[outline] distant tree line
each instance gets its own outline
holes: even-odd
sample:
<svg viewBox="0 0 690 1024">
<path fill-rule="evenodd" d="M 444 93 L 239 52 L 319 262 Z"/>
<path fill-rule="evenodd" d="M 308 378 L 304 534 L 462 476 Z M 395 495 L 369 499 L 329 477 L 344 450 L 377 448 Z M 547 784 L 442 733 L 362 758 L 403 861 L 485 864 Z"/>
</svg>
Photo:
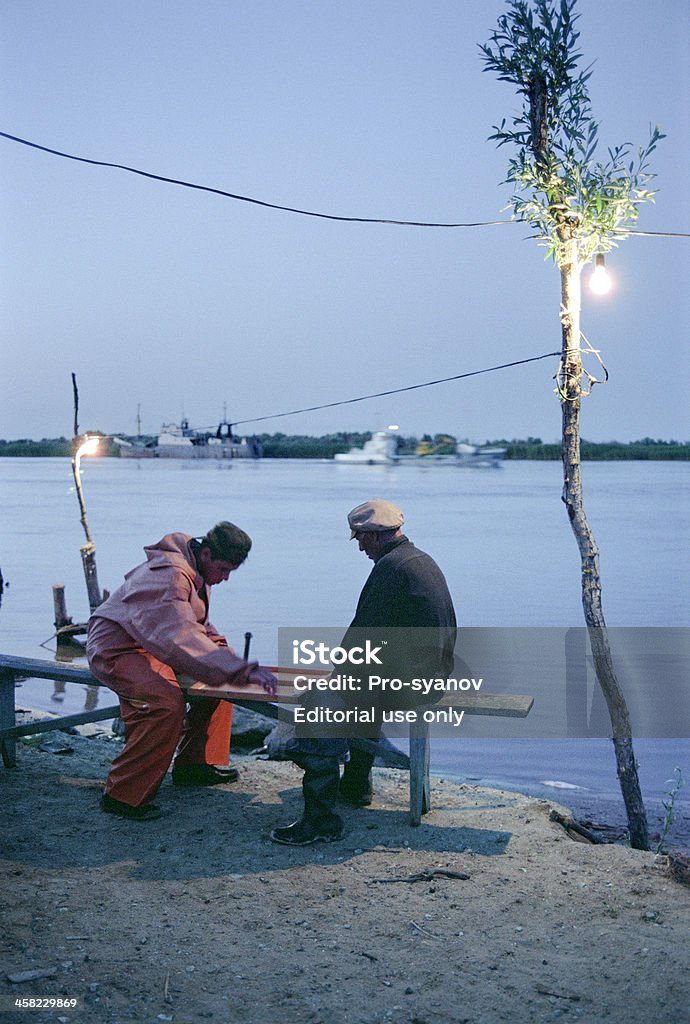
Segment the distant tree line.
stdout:
<svg viewBox="0 0 690 1024">
<path fill-rule="evenodd" d="M 289 435 L 281 433 L 258 435 L 266 458 L 331 459 L 337 452 L 346 452 L 353 447 L 361 447 L 370 438 L 370 433 L 352 432 L 340 432 L 317 437 L 306 435 Z M 690 443 L 647 438 L 628 442 L 596 442 L 582 441 L 582 459 L 590 461 L 631 460 L 690 460 Z M 0 440 L 0 457 L 71 457 L 73 450 L 73 440 L 61 437 L 37 441 L 30 439 Z M 488 446 L 505 448 L 508 460 L 559 460 L 561 456 L 561 443 L 545 443 L 537 436 L 525 439 L 499 439 L 485 442 Z M 420 436 L 399 436 L 399 451 L 403 454 L 413 454 L 420 443 L 424 442 L 440 454 L 453 452 L 457 439 L 447 434 L 424 435 Z M 121 450 L 108 438 L 103 435 L 102 454 L 118 458 Z M 140 438 L 131 436 L 127 440 L 140 442 L 154 439 L 148 436 Z"/>
<path fill-rule="evenodd" d="M 586 461 L 647 460 L 688 460 L 690 456 L 690 443 L 682 443 L 674 440 L 668 441 L 645 438 L 640 440 L 627 442 L 590 442 L 583 439 L 581 443 L 581 460 Z M 538 438 L 529 438 L 525 440 L 498 440 L 490 444 L 506 448 L 506 459 L 521 460 L 561 460 L 561 443 L 544 443 Z"/>
<path fill-rule="evenodd" d="M 0 457 L 72 457 L 74 450 L 74 440 L 63 437 L 56 438 L 44 438 L 39 441 L 30 439 L 4 440 L 0 439 Z M 119 456 L 119 449 L 110 438 L 98 431 L 91 431 L 88 436 L 101 435 L 101 449 L 100 454 L 108 456 Z"/>
</svg>

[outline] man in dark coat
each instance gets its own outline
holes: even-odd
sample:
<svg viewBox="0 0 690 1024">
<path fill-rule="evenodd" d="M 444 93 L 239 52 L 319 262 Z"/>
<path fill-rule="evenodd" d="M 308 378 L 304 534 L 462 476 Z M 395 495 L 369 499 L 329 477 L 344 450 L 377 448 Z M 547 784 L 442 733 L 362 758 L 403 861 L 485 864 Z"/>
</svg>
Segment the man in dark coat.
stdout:
<svg viewBox="0 0 690 1024">
<path fill-rule="evenodd" d="M 390 678 L 397 677 L 403 683 L 398 690 L 370 692 L 367 700 L 356 699 L 360 706 L 367 703 L 374 708 L 374 721 L 358 734 L 369 739 L 379 739 L 381 726 L 380 711 L 385 708 L 413 708 L 426 700 L 407 684 L 416 676 L 447 677 L 452 670 L 457 618 L 443 573 L 431 557 L 414 546 L 401 530 L 405 516 L 396 506 L 382 499 L 373 499 L 356 507 L 347 515 L 352 537 L 374 565 L 361 593 L 353 620 L 341 644 L 346 649 L 358 643 L 369 630 L 394 630 L 394 641 L 386 646 L 381 673 Z M 347 740 L 307 738 L 296 741 L 290 756 L 303 770 L 304 814 L 299 821 L 270 833 L 274 841 L 288 845 L 307 845 L 314 842 L 336 840 L 342 836 L 342 821 L 333 810 L 339 790 L 342 799 L 358 807 L 372 803 L 371 769 L 375 755 L 351 745 L 343 777 L 339 781 L 339 755 L 346 752 Z M 439 699 L 442 694 L 437 692 L 426 701 Z"/>
</svg>

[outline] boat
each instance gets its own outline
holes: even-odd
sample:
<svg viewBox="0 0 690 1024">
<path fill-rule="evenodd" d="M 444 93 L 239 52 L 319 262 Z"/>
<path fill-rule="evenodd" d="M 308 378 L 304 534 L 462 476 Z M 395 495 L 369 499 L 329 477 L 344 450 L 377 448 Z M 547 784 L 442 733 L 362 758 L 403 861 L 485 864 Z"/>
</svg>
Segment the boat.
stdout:
<svg viewBox="0 0 690 1024">
<path fill-rule="evenodd" d="M 352 448 L 349 452 L 336 454 L 333 459 L 340 463 L 375 465 L 413 464 L 417 465 L 426 464 L 484 468 L 488 467 L 499 468 L 506 454 L 506 448 L 487 446 L 479 446 L 464 442 L 456 443 L 455 439 L 447 435 L 438 436 L 435 442 L 421 441 L 412 454 L 398 454 L 398 428 L 390 427 L 386 429 L 374 432 L 362 448 Z"/>
<path fill-rule="evenodd" d="M 506 448 L 486 446 L 479 446 L 464 442 L 456 443 L 455 439 L 447 435 L 438 436 L 435 443 L 423 441 L 417 445 L 414 455 L 402 456 L 403 460 L 418 463 L 429 463 L 476 467 L 499 467 L 506 453 Z"/>
<path fill-rule="evenodd" d="M 348 453 L 338 453 L 334 455 L 334 460 L 339 463 L 375 465 L 393 465 L 399 461 L 397 450 L 398 440 L 397 435 L 391 428 L 374 432 L 369 440 L 365 442 L 363 447 L 352 447 Z"/>
<path fill-rule="evenodd" d="M 457 464 L 463 466 L 499 468 L 506 454 L 507 449 L 503 448 L 487 446 L 481 447 L 462 442 L 457 444 L 455 458 Z"/>
<path fill-rule="evenodd" d="M 506 453 L 506 448 L 473 445 L 466 442 L 456 443 L 451 451 L 436 451 L 436 447 L 427 446 L 423 441 L 414 454 L 399 456 L 400 463 L 444 465 L 448 466 L 486 468 L 488 467 L 499 468 Z"/>
<path fill-rule="evenodd" d="M 215 433 L 191 429 L 186 418 L 179 424 L 164 424 L 157 438 L 146 442 L 132 441 L 113 436 L 113 440 L 120 450 L 120 456 L 124 458 L 162 458 L 213 459 L 261 458 L 263 451 L 261 443 L 257 437 L 238 437 L 233 434 L 231 424 L 224 420 L 219 425 Z"/>
</svg>

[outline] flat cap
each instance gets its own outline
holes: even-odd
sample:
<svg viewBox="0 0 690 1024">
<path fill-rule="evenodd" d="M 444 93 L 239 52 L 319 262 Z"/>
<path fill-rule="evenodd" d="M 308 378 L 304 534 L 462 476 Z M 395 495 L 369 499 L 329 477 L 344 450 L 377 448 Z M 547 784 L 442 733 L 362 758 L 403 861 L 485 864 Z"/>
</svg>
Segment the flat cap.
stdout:
<svg viewBox="0 0 690 1024">
<path fill-rule="evenodd" d="M 356 532 L 378 532 L 398 529 L 404 523 L 404 515 L 400 509 L 388 501 L 381 499 L 372 499 L 361 504 L 353 509 L 348 515 L 348 521 L 351 531 L 351 539 L 355 538 Z"/>
</svg>

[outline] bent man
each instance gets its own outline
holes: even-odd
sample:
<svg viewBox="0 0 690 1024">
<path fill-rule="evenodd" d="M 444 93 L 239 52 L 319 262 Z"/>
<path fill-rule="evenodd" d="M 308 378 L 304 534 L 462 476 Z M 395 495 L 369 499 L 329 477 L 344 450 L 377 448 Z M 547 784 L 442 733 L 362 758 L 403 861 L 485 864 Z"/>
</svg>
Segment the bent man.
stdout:
<svg viewBox="0 0 690 1024">
<path fill-rule="evenodd" d="M 347 515 L 352 537 L 374 565 L 361 593 L 353 620 L 342 643 L 345 648 L 360 642 L 367 631 L 391 628 L 397 634 L 388 657 L 386 675 L 415 676 L 447 676 L 452 669 L 456 634 L 456 618 L 453 603 L 442 571 L 430 556 L 417 548 L 401 531 L 404 515 L 396 506 L 382 499 L 374 499 L 357 506 Z M 304 811 L 301 819 L 286 827 L 275 829 L 270 836 L 275 842 L 298 846 L 339 839 L 342 834 L 342 821 L 334 810 L 338 791 L 343 800 L 356 806 L 369 805 L 372 797 L 371 772 L 374 756 L 355 746 L 350 747 L 343 778 L 339 781 L 339 760 L 347 751 L 347 741 L 336 736 L 321 739 L 311 736 L 296 737 L 287 743 L 286 753 L 305 773 L 303 779 Z M 383 708 L 417 706 L 425 699 L 408 691 L 406 696 L 370 692 L 367 701 L 374 709 L 375 722 L 372 727 L 359 731 L 359 736 L 374 741 L 380 737 L 380 720 L 375 713 Z M 341 694 L 341 707 L 354 706 L 352 697 Z"/>
<path fill-rule="evenodd" d="M 179 786 L 212 785 L 236 780 L 237 770 L 228 768 L 232 712 L 230 702 L 203 700 L 186 707 L 186 698 L 177 681 L 178 672 L 210 686 L 255 684 L 274 695 L 277 681 L 269 671 L 236 656 L 208 619 L 210 588 L 222 582 L 245 561 L 252 543 L 248 535 L 233 523 L 220 522 L 202 538 L 172 532 L 144 550 L 147 560 L 126 575 L 124 584 L 93 612 L 88 624 L 87 655 L 92 673 L 118 695 L 125 729 L 125 745 L 111 766 L 101 804 L 103 811 L 134 820 L 153 819 L 161 813 L 152 801 L 174 756 L 173 783 Z"/>
</svg>

